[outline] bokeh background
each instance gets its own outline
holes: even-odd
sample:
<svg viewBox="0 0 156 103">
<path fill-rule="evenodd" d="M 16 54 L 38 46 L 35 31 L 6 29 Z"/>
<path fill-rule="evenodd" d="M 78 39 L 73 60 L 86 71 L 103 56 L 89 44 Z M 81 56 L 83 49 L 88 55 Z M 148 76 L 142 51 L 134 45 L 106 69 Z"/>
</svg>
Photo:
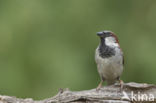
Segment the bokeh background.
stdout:
<svg viewBox="0 0 156 103">
<path fill-rule="evenodd" d="M 0 3 L 0 94 L 20 97 L 24 98 L 29 97 L 36 99 L 42 99 L 53 96 L 57 93 L 59 88 L 68 88 L 75 91 L 91 89 L 96 87 L 100 80 L 94 59 L 94 53 L 96 48 L 99 43 L 99 39 L 96 35 L 96 32 L 104 30 L 110 30 L 116 33 L 119 39 L 122 50 L 123 48 L 125 59 L 125 67 L 122 79 L 126 82 L 137 82 L 141 83 L 143 82 L 156 84 L 156 17 L 156 0 L 1 0 Z"/>
</svg>

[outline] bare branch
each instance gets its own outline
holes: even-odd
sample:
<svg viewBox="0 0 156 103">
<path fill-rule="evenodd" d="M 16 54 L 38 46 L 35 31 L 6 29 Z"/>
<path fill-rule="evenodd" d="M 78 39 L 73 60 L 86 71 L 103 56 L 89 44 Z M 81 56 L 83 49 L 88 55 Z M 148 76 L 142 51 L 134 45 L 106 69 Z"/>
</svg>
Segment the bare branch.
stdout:
<svg viewBox="0 0 156 103">
<path fill-rule="evenodd" d="M 36 101 L 30 98 L 26 99 L 19 99 L 15 97 L 5 96 L 0 96 L 0 103 L 134 103 L 156 103 L 156 85 L 148 84 L 132 83 L 132 82 L 130 83 L 125 83 L 122 91 L 120 90 L 120 86 L 117 84 L 110 86 L 106 86 L 102 88 L 98 91 L 96 91 L 96 89 L 80 91 L 71 91 L 67 89 L 65 90 L 60 90 L 60 92 L 55 96 L 44 100 Z"/>
</svg>

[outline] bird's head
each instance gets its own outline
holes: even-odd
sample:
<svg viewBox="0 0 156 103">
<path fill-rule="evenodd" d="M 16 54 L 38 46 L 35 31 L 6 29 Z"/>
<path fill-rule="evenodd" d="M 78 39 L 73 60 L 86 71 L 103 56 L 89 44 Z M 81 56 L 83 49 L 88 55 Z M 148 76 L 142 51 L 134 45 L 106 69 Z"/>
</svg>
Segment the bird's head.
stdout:
<svg viewBox="0 0 156 103">
<path fill-rule="evenodd" d="M 101 43 L 103 43 L 109 46 L 114 46 L 118 44 L 119 44 L 119 42 L 117 37 L 113 32 L 109 31 L 103 31 L 101 32 L 97 32 L 97 34 L 100 38 L 101 39 Z"/>
</svg>

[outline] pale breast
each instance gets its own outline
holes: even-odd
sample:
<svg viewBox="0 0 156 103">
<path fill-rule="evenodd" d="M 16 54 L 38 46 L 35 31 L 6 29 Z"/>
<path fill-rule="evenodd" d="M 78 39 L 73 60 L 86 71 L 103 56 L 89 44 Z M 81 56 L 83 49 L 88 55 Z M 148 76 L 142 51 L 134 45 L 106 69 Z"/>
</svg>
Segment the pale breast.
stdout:
<svg viewBox="0 0 156 103">
<path fill-rule="evenodd" d="M 95 61 L 96 61 L 99 74 L 105 78 L 106 79 L 114 79 L 121 75 L 123 70 L 122 59 L 122 53 L 119 48 L 115 48 L 116 50 L 115 49 L 116 53 L 115 56 L 114 56 L 107 58 L 103 58 L 99 56 L 99 52 L 97 47 L 95 55 Z"/>
</svg>

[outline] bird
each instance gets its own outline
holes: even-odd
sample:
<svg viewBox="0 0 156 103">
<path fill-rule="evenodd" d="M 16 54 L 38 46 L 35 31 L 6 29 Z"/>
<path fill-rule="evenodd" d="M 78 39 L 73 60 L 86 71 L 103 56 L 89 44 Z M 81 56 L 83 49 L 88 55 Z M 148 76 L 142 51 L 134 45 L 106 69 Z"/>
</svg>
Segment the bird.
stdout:
<svg viewBox="0 0 156 103">
<path fill-rule="evenodd" d="M 99 84 L 96 89 L 97 90 L 98 90 L 103 87 L 102 86 L 103 82 L 106 81 L 107 85 L 112 85 L 116 83 L 118 81 L 120 84 L 121 90 L 123 87 L 123 82 L 120 78 L 121 75 L 123 71 L 124 62 L 124 58 L 122 49 L 120 48 L 119 41 L 116 35 L 112 31 L 104 30 L 106 31 L 98 32 L 97 31 L 97 36 L 100 38 L 100 42 L 98 46 L 95 51 L 95 61 L 97 65 L 97 69 L 100 76 L 101 80 Z"/>
</svg>

